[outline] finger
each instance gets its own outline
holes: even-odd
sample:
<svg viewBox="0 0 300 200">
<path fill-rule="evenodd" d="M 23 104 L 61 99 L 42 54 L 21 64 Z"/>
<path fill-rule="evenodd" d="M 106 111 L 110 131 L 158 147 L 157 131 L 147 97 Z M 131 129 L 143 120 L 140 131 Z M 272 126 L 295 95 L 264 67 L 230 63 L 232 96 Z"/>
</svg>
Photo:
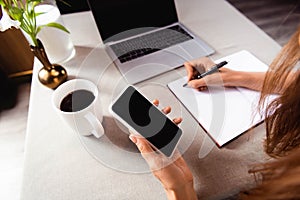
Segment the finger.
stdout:
<svg viewBox="0 0 300 200">
<path fill-rule="evenodd" d="M 180 117 L 176 118 L 175 119 L 174 117 L 173 122 L 178 125 L 179 124 L 182 122 L 182 118 Z"/>
<path fill-rule="evenodd" d="M 204 77 L 204 78 L 192 80 L 188 82 L 188 85 L 193 88 L 197 89 L 201 87 L 208 86 L 218 86 L 223 84 L 222 74 L 217 72 L 212 74 L 211 74 Z"/>
<path fill-rule="evenodd" d="M 151 148 L 151 147 L 149 143 L 148 143 L 146 139 L 139 137 L 138 137 L 135 135 L 131 134 L 129 137 L 132 142 L 135 143 L 139 150 L 142 154 L 145 153 L 150 153 L 155 151 Z"/>
<path fill-rule="evenodd" d="M 205 91 L 209 88 L 206 86 L 201 86 L 203 87 L 199 87 L 198 90 L 198 91 L 202 92 L 200 91 Z"/>
<path fill-rule="evenodd" d="M 187 72 L 188 81 L 192 79 L 194 70 L 193 67 L 193 65 L 189 62 L 185 62 L 184 65 Z"/>
<path fill-rule="evenodd" d="M 203 64 L 202 63 L 198 63 L 200 64 L 194 65 L 194 68 L 196 69 L 196 73 L 198 76 L 199 72 L 201 74 L 205 72 L 206 70 Z"/>
<path fill-rule="evenodd" d="M 137 142 L 137 138 L 130 132 L 131 134 L 130 133 L 129 138 L 135 145 Z"/>
<path fill-rule="evenodd" d="M 165 114 L 169 114 L 171 112 L 171 108 L 172 107 L 168 106 L 162 109 L 162 110 Z"/>
<path fill-rule="evenodd" d="M 198 89 L 198 88 L 206 86 L 206 83 L 204 79 L 202 78 L 203 79 L 192 80 L 188 82 L 188 85 L 193 88 Z"/>
<path fill-rule="evenodd" d="M 151 102 L 156 106 L 160 105 L 159 104 L 159 100 L 158 99 L 155 99 Z"/>
</svg>

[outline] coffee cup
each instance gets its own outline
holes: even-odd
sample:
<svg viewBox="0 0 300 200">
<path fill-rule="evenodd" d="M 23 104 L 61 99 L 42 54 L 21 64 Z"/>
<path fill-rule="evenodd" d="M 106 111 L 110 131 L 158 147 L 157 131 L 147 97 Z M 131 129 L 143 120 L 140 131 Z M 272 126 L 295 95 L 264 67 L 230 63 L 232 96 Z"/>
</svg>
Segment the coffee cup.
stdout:
<svg viewBox="0 0 300 200">
<path fill-rule="evenodd" d="M 59 86 L 54 92 L 52 96 L 52 101 L 54 108 L 57 112 L 72 129 L 76 131 L 81 135 L 86 136 L 93 135 L 97 138 L 101 137 L 104 133 L 103 127 L 101 123 L 103 119 L 101 104 L 99 96 L 99 92 L 96 85 L 90 81 L 82 79 L 74 79 L 66 82 Z"/>
</svg>

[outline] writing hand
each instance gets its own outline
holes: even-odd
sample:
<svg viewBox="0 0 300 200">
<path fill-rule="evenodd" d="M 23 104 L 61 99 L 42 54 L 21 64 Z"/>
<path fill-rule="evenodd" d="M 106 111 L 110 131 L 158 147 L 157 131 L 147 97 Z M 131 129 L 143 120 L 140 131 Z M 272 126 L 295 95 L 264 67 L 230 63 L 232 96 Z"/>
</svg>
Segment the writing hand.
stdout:
<svg viewBox="0 0 300 200">
<path fill-rule="evenodd" d="M 198 59 L 187 62 L 184 65 L 186 69 L 188 77 L 188 85 L 191 87 L 200 91 L 206 90 L 208 85 L 209 86 L 221 86 L 230 87 L 239 86 L 251 88 L 255 87 L 253 86 L 252 86 L 254 82 L 250 79 L 249 78 L 251 74 L 251 73 L 236 71 L 223 67 L 218 70 L 219 73 L 213 73 L 204 77 L 200 79 L 193 79 L 193 78 L 195 71 L 195 66 L 202 66 L 206 72 L 209 68 L 210 68 L 216 64 L 213 61 L 207 57 L 203 57 L 203 58 Z"/>
</svg>

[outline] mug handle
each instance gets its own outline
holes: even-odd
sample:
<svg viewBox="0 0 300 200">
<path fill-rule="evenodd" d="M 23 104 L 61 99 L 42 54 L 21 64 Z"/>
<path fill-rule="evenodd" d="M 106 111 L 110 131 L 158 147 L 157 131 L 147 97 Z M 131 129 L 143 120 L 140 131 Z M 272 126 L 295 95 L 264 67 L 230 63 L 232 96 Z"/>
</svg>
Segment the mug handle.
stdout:
<svg viewBox="0 0 300 200">
<path fill-rule="evenodd" d="M 102 125 L 98 119 L 90 112 L 88 112 L 84 117 L 88 120 L 91 125 L 92 125 L 93 129 L 91 132 L 96 138 L 100 138 L 104 133 L 104 129 Z"/>
</svg>

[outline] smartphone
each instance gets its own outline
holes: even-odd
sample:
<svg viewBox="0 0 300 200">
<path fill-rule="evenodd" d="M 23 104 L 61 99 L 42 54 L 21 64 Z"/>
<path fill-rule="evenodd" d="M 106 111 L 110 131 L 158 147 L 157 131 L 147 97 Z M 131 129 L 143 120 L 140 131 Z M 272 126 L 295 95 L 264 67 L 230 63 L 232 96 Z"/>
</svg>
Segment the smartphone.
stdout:
<svg viewBox="0 0 300 200">
<path fill-rule="evenodd" d="M 182 130 L 162 112 L 154 105 L 148 100 L 136 89 L 132 86 L 128 86 L 112 103 L 110 107 L 110 111 L 113 116 L 127 127 L 127 128 L 132 129 L 138 133 L 143 137 L 148 140 L 154 149 L 159 151 L 168 157 L 172 156 L 173 153 L 177 146 L 182 135 Z"/>
</svg>

